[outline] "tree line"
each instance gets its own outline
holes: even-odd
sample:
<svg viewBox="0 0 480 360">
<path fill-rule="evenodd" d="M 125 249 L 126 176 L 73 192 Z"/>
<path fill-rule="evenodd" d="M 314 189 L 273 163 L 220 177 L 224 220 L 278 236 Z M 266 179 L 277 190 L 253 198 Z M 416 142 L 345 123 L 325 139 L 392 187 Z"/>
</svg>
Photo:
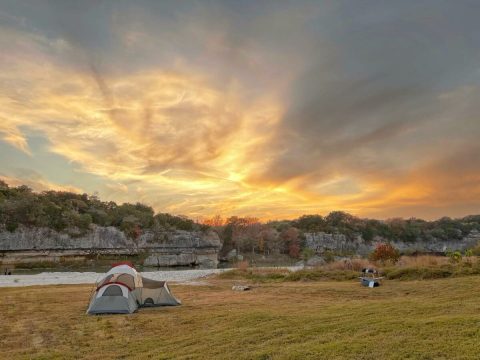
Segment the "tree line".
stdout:
<svg viewBox="0 0 480 360">
<path fill-rule="evenodd" d="M 288 254 L 293 257 L 298 257 L 301 250 L 304 246 L 304 234 L 321 232 L 333 234 L 343 234 L 349 240 L 353 240 L 359 237 L 368 242 L 375 240 L 387 241 L 400 241 L 411 243 L 418 241 L 451 240 L 459 240 L 466 236 L 473 230 L 480 231 L 480 215 L 472 215 L 457 219 L 446 217 L 433 221 L 428 221 L 415 218 L 408 219 L 396 218 L 385 220 L 365 219 L 340 211 L 333 211 L 326 216 L 316 215 L 304 215 L 294 220 L 272 221 L 264 223 L 255 218 L 246 218 L 232 217 L 223 219 L 218 215 L 203 222 L 218 232 L 223 241 L 225 251 L 232 249 L 247 251 L 269 253 L 273 251 Z"/>
<path fill-rule="evenodd" d="M 128 237 L 138 237 L 144 230 L 183 230 L 192 231 L 205 230 L 208 226 L 196 223 L 187 217 L 161 213 L 155 214 L 153 209 L 146 205 L 139 203 L 134 204 L 126 203 L 119 205 L 112 201 L 101 201 L 96 195 L 79 194 L 60 191 L 47 191 L 36 193 L 26 186 L 10 187 L 5 182 L 0 180 L 0 223 L 9 231 L 14 231 L 21 225 L 29 227 L 45 227 L 58 231 L 62 231 L 74 228 L 80 230 L 80 234 L 84 233 L 93 224 L 100 226 L 114 226 L 125 232 Z"/>
<path fill-rule="evenodd" d="M 415 218 L 408 219 L 396 218 L 385 220 L 365 219 L 340 211 L 334 211 L 325 216 L 317 215 L 305 215 L 293 220 L 261 222 L 258 218 L 235 216 L 224 218 L 218 215 L 198 223 L 187 217 L 155 212 L 151 207 L 140 203 L 133 204 L 125 203 L 120 205 L 112 201 L 101 201 L 98 196 L 59 191 L 35 192 L 25 185 L 12 187 L 0 180 L 0 226 L 9 231 L 15 231 L 20 225 L 30 227 L 45 227 L 60 231 L 76 229 L 78 234 L 86 233 L 92 224 L 100 226 L 114 226 L 130 237 L 135 238 L 147 230 L 158 232 L 174 230 L 201 231 L 213 230 L 217 232 L 223 243 L 223 252 L 235 249 L 239 251 L 269 254 L 273 252 L 288 254 L 293 257 L 298 257 L 303 247 L 304 233 L 319 232 L 342 234 L 351 240 L 360 236 L 367 242 L 379 238 L 388 241 L 402 241 L 407 242 L 441 240 L 459 240 L 474 230 L 480 231 L 480 215 L 472 215 L 457 219 L 446 217 L 433 221 L 427 221 Z"/>
</svg>

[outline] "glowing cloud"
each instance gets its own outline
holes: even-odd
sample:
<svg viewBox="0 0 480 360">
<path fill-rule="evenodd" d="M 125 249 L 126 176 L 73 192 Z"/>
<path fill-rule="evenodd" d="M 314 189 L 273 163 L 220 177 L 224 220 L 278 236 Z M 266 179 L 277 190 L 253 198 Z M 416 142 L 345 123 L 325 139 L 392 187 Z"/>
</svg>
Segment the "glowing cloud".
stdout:
<svg viewBox="0 0 480 360">
<path fill-rule="evenodd" d="M 480 184 L 478 100 L 480 92 L 472 79 L 480 77 L 475 60 L 478 51 L 467 36 L 478 24 L 474 11 L 465 19 L 460 6 L 444 5 L 431 9 L 437 16 L 421 17 L 428 8 L 406 1 L 385 12 L 378 11 L 379 4 L 369 4 L 350 15 L 357 5 L 298 3 L 294 8 L 285 4 L 257 4 L 233 11 L 228 4 L 196 5 L 148 4 L 131 5 L 106 2 L 104 6 L 68 3 L 56 4 L 34 3 L 28 9 L 14 3 L 0 7 L 0 140 L 34 159 L 36 154 L 28 139 L 32 133 L 47 140 L 49 153 L 61 155 L 77 172 L 98 177 L 100 196 L 119 201 L 144 202 L 160 210 L 197 217 L 215 214 L 257 216 L 264 219 L 290 218 L 306 213 L 325 213 L 336 209 L 377 217 L 459 215 L 480 210 Z M 64 188 L 49 180 L 56 176 L 47 168 L 33 183 L 30 178 L 2 172 L 13 185 L 23 181 L 39 189 Z M 0 167 L 16 160 L 0 158 Z M 454 39 L 443 36 L 446 30 Z M 344 19 L 339 29 L 337 19 Z"/>
</svg>

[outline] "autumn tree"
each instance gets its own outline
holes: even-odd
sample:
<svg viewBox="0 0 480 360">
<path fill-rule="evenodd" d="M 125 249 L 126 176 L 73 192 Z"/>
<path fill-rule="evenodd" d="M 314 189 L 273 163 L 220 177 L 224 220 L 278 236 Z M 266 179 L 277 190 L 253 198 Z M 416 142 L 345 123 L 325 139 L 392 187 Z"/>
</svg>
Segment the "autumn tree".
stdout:
<svg viewBox="0 0 480 360">
<path fill-rule="evenodd" d="M 388 262 L 395 264 L 400 258 L 400 254 L 398 250 L 392 245 L 388 243 L 381 243 L 376 246 L 374 251 L 370 255 L 370 259 L 373 261 L 378 261 L 384 264 Z"/>
<path fill-rule="evenodd" d="M 211 227 L 218 228 L 222 227 L 225 223 L 225 221 L 220 215 L 216 215 L 211 218 L 204 219 L 202 222 L 203 224 Z"/>
<path fill-rule="evenodd" d="M 273 251 L 279 251 L 280 249 L 279 233 L 276 229 L 271 227 L 267 224 L 268 225 L 264 225 L 258 237 L 259 241 L 258 247 L 260 251 L 264 253 L 264 255 L 269 255 Z"/>
<path fill-rule="evenodd" d="M 260 222 L 257 218 L 253 217 L 240 217 L 234 216 L 227 219 L 227 224 L 228 230 L 227 234 L 230 234 L 232 246 L 237 249 L 237 251 L 249 249 L 254 253 L 257 246 L 262 226 Z"/>
<path fill-rule="evenodd" d="M 280 233 L 280 236 L 284 243 L 284 246 L 291 257 L 298 258 L 300 255 L 300 233 L 298 229 L 294 227 L 290 227 Z"/>
</svg>

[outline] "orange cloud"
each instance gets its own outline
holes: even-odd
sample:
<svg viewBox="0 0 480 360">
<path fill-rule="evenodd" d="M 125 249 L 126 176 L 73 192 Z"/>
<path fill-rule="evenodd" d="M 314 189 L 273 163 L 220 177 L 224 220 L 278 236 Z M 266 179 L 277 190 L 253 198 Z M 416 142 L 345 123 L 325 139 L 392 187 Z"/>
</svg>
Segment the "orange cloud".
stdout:
<svg viewBox="0 0 480 360">
<path fill-rule="evenodd" d="M 0 28 L 0 45 L 10 49 L 0 57 L 0 135 L 3 140 L 27 154 L 31 154 L 26 135 L 29 131 L 42 134 L 49 141 L 49 151 L 67 158 L 79 171 L 96 175 L 104 181 L 103 194 L 116 200 L 147 203 L 159 210 L 196 217 L 213 215 L 253 215 L 264 219 L 291 218 L 307 213 L 326 213 L 333 210 L 345 210 L 360 215 L 387 217 L 421 208 L 421 215 L 430 217 L 429 207 L 459 206 L 458 215 L 467 209 L 461 204 L 480 204 L 478 148 L 464 146 L 474 138 L 476 118 L 471 118 L 472 100 L 479 90 L 471 87 L 440 95 L 436 101 L 442 117 L 433 120 L 428 116 L 404 120 L 402 111 L 392 116 L 396 101 L 403 104 L 407 91 L 375 92 L 375 86 L 364 81 L 335 91 L 319 107 L 315 100 L 296 110 L 277 87 L 255 96 L 247 96 L 250 84 L 232 77 L 228 82 L 220 83 L 183 61 L 176 67 L 154 67 L 125 71 L 114 69 L 103 73 L 100 65 L 90 59 L 77 67 L 64 60 L 83 55 L 68 41 Z M 256 66 L 266 60 L 254 45 L 237 51 L 228 47 L 226 38 L 219 35 L 208 39 L 206 47 L 216 54 L 233 51 L 255 73 Z M 24 183 L 38 190 L 54 189 L 80 191 L 76 188 L 57 185 L 42 179 L 11 177 L 5 180 L 13 185 Z M 125 33 L 122 41 L 130 48 L 146 45 L 141 41 L 147 35 L 134 31 Z M 441 140 L 457 131 L 457 137 L 451 136 L 452 144 L 447 150 Z M 353 99 L 345 106 L 339 99 L 348 90 Z M 277 82 L 282 90 L 293 75 L 288 74 Z M 455 119 L 461 119 L 467 125 L 464 130 L 455 129 Z M 373 106 L 381 109 L 374 117 L 369 112 Z M 355 120 L 361 115 L 368 119 L 361 123 Z M 373 95 L 361 92 L 371 86 Z M 465 104 L 460 109 L 454 104 Z"/>
<path fill-rule="evenodd" d="M 13 187 L 18 186 L 25 185 L 38 192 L 51 190 L 58 191 L 62 191 L 78 193 L 83 193 L 82 189 L 74 186 L 66 185 L 62 185 L 51 182 L 41 177 L 35 177 L 31 178 L 25 177 L 15 177 L 0 175 L 0 179 L 8 184 Z"/>
</svg>

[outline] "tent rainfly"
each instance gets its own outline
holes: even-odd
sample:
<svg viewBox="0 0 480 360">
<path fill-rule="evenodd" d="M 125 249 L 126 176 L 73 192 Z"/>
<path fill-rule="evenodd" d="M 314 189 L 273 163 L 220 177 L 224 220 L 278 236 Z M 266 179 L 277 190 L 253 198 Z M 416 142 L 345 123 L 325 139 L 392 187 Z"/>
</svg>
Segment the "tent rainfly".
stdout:
<svg viewBox="0 0 480 360">
<path fill-rule="evenodd" d="M 139 307 L 158 306 L 173 306 L 182 304 L 171 293 L 166 282 L 153 280 L 142 277 L 131 265 L 125 264 L 121 264 L 111 268 L 102 279 L 96 285 L 96 289 L 91 297 L 88 309 L 86 314 L 102 314 L 131 313 L 135 312 Z"/>
</svg>

